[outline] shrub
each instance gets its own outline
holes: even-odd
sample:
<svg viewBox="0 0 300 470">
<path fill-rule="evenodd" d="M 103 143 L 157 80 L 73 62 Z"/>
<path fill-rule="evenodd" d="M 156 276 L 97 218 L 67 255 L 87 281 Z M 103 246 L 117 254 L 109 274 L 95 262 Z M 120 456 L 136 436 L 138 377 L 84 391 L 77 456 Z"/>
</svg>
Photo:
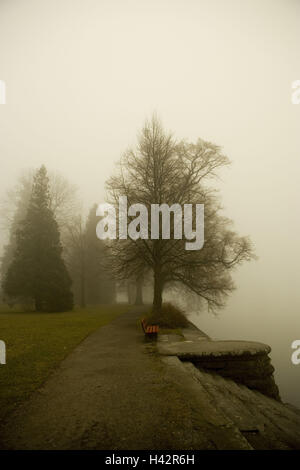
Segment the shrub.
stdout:
<svg viewBox="0 0 300 470">
<path fill-rule="evenodd" d="M 188 325 L 188 321 L 184 312 L 179 308 L 170 303 L 164 303 L 161 308 L 160 312 L 152 312 L 146 319 L 148 325 L 154 324 L 158 325 L 163 328 L 168 328 L 172 329 L 176 328 L 187 327 Z"/>
</svg>

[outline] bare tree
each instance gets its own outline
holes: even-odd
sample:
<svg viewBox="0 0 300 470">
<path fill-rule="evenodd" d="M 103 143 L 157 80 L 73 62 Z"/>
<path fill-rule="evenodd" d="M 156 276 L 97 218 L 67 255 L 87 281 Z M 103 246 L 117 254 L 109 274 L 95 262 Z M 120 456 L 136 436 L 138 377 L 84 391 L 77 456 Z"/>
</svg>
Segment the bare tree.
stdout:
<svg viewBox="0 0 300 470">
<path fill-rule="evenodd" d="M 189 251 L 185 249 L 186 238 L 174 239 L 174 223 L 170 235 L 170 239 L 163 239 L 161 223 L 158 239 L 151 239 L 150 232 L 147 240 L 140 237 L 136 240 L 128 239 L 109 242 L 113 261 L 111 265 L 117 277 L 135 278 L 146 269 L 152 270 L 154 283 L 153 312 L 159 312 L 161 308 L 163 289 L 169 285 L 181 285 L 204 299 L 210 309 L 223 307 L 226 296 L 234 289 L 231 273 L 232 269 L 244 261 L 254 257 L 250 241 L 245 237 L 239 237 L 231 228 L 231 221 L 220 215 L 221 209 L 216 191 L 208 186 L 208 182 L 217 176 L 217 169 L 229 164 L 228 158 L 222 154 L 218 146 L 198 138 L 197 143 L 176 142 L 171 134 L 165 133 L 159 120 L 154 116 L 151 121 L 146 123 L 139 136 L 137 148 L 126 151 L 122 157 L 116 174 L 108 180 L 107 185 L 110 202 L 114 203 L 118 211 L 119 196 L 127 196 L 128 204 L 140 203 L 146 206 L 150 215 L 150 204 L 181 204 L 204 204 L 205 212 L 205 242 L 202 249 Z M 195 214 L 192 221 L 195 225 Z"/>
<path fill-rule="evenodd" d="M 83 221 L 83 218 L 80 214 L 71 219 L 66 227 L 66 231 L 65 242 L 66 240 L 65 258 L 67 262 L 67 265 L 73 281 L 73 290 L 74 288 L 74 280 L 78 281 L 79 285 L 80 298 L 79 303 L 83 309 L 86 305 L 86 254 L 87 250 L 86 243 L 85 225 Z"/>
<path fill-rule="evenodd" d="M 66 228 L 65 245 L 65 258 L 73 283 L 73 290 L 76 302 L 77 300 L 83 308 L 87 304 L 110 303 L 114 301 L 115 297 L 115 283 L 111 276 L 109 263 L 106 262 L 106 250 L 104 242 L 100 240 L 96 237 L 96 227 L 97 221 L 96 214 L 96 204 L 91 209 L 86 219 L 79 215 L 70 220 Z"/>
</svg>

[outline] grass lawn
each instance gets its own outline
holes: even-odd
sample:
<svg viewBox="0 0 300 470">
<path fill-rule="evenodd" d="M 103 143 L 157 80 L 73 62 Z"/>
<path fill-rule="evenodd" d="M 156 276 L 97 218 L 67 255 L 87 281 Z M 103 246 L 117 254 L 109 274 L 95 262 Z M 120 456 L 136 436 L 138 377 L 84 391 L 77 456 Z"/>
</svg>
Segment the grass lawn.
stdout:
<svg viewBox="0 0 300 470">
<path fill-rule="evenodd" d="M 0 365 L 0 420 L 16 406 L 23 401 L 36 389 L 42 384 L 56 366 L 87 336 L 95 330 L 111 321 L 116 317 L 129 309 L 128 304 L 91 307 L 84 309 L 77 309 L 71 312 L 57 313 L 26 313 L 14 310 L 10 311 L 8 307 L 1 306 L 0 311 L 0 339 L 6 343 L 6 365 Z"/>
</svg>

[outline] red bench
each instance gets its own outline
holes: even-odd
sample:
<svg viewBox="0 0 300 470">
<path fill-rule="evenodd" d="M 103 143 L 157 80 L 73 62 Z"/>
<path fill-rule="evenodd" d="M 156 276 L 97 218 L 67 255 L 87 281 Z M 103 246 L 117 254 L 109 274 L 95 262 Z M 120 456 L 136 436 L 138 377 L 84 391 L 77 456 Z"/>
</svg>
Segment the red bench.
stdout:
<svg viewBox="0 0 300 470">
<path fill-rule="evenodd" d="M 142 318 L 141 323 L 142 327 L 145 335 L 150 338 L 156 337 L 159 331 L 159 326 L 157 325 L 147 325 L 146 320 Z"/>
</svg>

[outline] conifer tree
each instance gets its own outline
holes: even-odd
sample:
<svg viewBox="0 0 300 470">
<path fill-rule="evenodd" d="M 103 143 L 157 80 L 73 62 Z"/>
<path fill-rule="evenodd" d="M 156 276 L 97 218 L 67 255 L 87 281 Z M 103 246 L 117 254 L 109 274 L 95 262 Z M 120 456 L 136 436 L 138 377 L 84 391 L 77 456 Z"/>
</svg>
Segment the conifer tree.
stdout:
<svg viewBox="0 0 300 470">
<path fill-rule="evenodd" d="M 45 166 L 42 166 L 35 174 L 31 196 L 26 216 L 16 234 L 16 248 L 13 259 L 7 271 L 3 284 L 3 292 L 9 297 L 20 299 L 31 299 L 34 303 L 37 311 L 64 311 L 73 308 L 73 298 L 71 290 L 71 281 L 62 257 L 62 249 L 59 230 L 53 212 L 50 208 L 49 182 Z"/>
</svg>

